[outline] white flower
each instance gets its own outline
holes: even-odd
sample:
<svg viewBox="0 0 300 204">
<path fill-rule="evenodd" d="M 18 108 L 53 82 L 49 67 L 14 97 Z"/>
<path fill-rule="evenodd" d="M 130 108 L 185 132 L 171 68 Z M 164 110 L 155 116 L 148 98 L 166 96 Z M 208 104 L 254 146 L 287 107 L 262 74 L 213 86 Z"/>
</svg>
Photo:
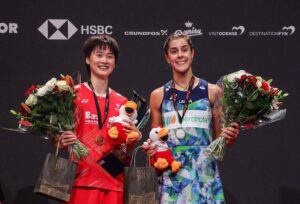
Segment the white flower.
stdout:
<svg viewBox="0 0 300 204">
<path fill-rule="evenodd" d="M 258 76 L 256 76 L 256 79 L 260 81 L 263 81 L 262 77 Z"/>
<path fill-rule="evenodd" d="M 30 94 L 26 101 L 25 102 L 26 105 L 30 106 L 34 106 L 37 102 L 37 98 L 34 94 Z"/>
<path fill-rule="evenodd" d="M 56 80 L 57 79 L 53 77 L 53 78 L 48 81 L 45 85 L 46 86 L 55 86 Z"/>
<path fill-rule="evenodd" d="M 36 94 L 34 95 L 39 96 L 43 96 L 48 93 L 48 87 L 46 86 L 44 86 L 38 89 Z"/>
<path fill-rule="evenodd" d="M 50 80 L 43 86 L 38 89 L 36 94 L 34 95 L 39 96 L 43 96 L 49 92 L 50 92 L 55 88 L 56 78 L 53 78 Z"/>
<path fill-rule="evenodd" d="M 52 78 L 52 79 L 48 81 L 45 85 L 46 88 L 49 92 L 53 90 L 55 86 L 56 80 L 57 82 L 56 78 Z"/>
<path fill-rule="evenodd" d="M 65 91 L 69 90 L 70 86 L 67 84 L 65 80 L 60 80 L 56 82 L 56 85 L 60 91 Z"/>
<path fill-rule="evenodd" d="M 261 88 L 262 86 L 262 82 L 265 81 L 261 78 L 263 77 L 257 76 L 256 77 L 256 81 L 257 79 L 256 84 L 257 88 Z"/>
<path fill-rule="evenodd" d="M 237 79 L 238 79 L 243 75 L 247 74 L 244 70 L 240 70 L 240 71 L 235 72 L 228 75 L 226 77 L 229 82 L 233 82 Z"/>
<path fill-rule="evenodd" d="M 263 83 L 259 80 L 257 80 L 256 83 L 257 88 L 261 88 L 262 84 Z"/>
<path fill-rule="evenodd" d="M 278 102 L 279 101 L 275 98 L 276 99 L 273 99 L 271 106 L 272 111 L 273 110 L 275 110 L 279 109 Z"/>
</svg>

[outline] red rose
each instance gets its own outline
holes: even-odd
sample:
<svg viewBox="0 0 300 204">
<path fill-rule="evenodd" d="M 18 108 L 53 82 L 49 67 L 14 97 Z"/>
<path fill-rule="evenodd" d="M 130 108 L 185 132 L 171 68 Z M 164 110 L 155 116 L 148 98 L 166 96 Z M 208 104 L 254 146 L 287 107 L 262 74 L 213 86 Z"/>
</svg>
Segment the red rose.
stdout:
<svg viewBox="0 0 300 204">
<path fill-rule="evenodd" d="M 278 102 L 275 104 L 279 107 L 283 106 L 283 102 Z"/>
<path fill-rule="evenodd" d="M 272 95 L 277 96 L 278 96 L 279 91 L 280 90 L 274 87 L 271 87 L 271 89 Z"/>
<path fill-rule="evenodd" d="M 257 80 L 255 76 L 248 76 L 248 79 L 253 86 L 256 87 L 257 87 L 256 84 Z"/>
<path fill-rule="evenodd" d="M 240 81 L 243 82 L 247 77 L 247 75 L 245 74 L 240 77 Z"/>
<path fill-rule="evenodd" d="M 271 91 L 270 90 L 270 86 L 267 82 L 263 81 L 262 84 L 263 89 L 267 92 Z"/>
<path fill-rule="evenodd" d="M 31 86 L 30 87 L 25 93 L 25 96 L 28 97 L 31 93 L 35 91 L 36 87 L 36 86 L 33 85 Z"/>
<path fill-rule="evenodd" d="M 55 93 L 59 93 L 59 90 L 57 86 L 55 86 L 53 90 Z"/>
</svg>

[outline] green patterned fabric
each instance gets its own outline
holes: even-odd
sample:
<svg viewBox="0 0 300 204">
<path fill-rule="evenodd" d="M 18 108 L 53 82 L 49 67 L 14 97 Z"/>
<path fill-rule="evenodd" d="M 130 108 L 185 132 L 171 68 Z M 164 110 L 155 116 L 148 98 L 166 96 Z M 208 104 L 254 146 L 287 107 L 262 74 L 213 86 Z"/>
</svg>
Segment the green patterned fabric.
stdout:
<svg viewBox="0 0 300 204">
<path fill-rule="evenodd" d="M 182 124 L 179 123 L 177 113 L 174 109 L 172 97 L 171 81 L 164 86 L 164 97 L 161 108 L 164 126 L 169 129 L 169 138 L 167 143 L 173 154 L 174 159 L 182 163 L 182 167 L 177 173 L 173 173 L 169 170 L 165 171 L 160 177 L 159 181 L 160 185 L 160 202 L 163 204 L 225 204 L 222 186 L 216 161 L 202 157 L 200 152 L 212 142 L 212 121 L 211 108 L 208 96 L 208 83 L 204 80 L 200 80 L 199 84 L 192 90 L 189 106 L 184 118 Z M 182 110 L 185 97 L 185 92 L 176 90 L 176 96 L 178 109 Z M 176 138 L 176 131 L 179 129 L 184 130 L 185 134 L 184 138 Z M 179 111 L 180 115 L 183 112 Z"/>
</svg>

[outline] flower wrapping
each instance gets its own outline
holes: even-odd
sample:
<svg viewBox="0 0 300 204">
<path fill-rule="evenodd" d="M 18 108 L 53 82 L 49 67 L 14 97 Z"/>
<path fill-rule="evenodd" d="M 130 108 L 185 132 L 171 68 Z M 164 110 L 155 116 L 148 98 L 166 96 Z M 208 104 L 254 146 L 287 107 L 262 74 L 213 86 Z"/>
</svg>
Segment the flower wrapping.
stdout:
<svg viewBox="0 0 300 204">
<path fill-rule="evenodd" d="M 228 127 L 230 123 L 235 122 L 239 124 L 242 130 L 247 129 L 251 129 L 275 122 L 284 118 L 286 114 L 286 109 L 279 109 L 282 107 L 284 99 L 288 96 L 288 93 L 283 93 L 283 91 L 275 87 L 271 86 L 272 80 L 265 81 L 262 77 L 253 75 L 242 70 L 226 75 L 220 78 L 217 83 L 219 90 L 216 95 L 214 108 L 213 109 L 215 117 L 220 119 L 223 127 Z M 226 151 L 226 138 L 221 135 L 216 139 L 202 152 L 206 156 L 210 156 L 218 160 L 222 161 Z"/>
<path fill-rule="evenodd" d="M 76 98 L 74 87 L 74 83 L 72 77 L 68 75 L 65 76 L 61 75 L 60 79 L 53 78 L 43 85 L 33 85 L 25 92 L 26 100 L 21 103 L 21 109 L 19 113 L 13 110 L 9 111 L 19 119 L 19 128 L 24 131 L 32 130 L 34 134 L 41 135 L 47 138 L 49 135 L 54 136 L 60 133 L 68 130 L 73 131 L 75 127 L 75 123 L 76 119 L 74 99 Z M 73 152 L 76 158 L 80 159 L 88 155 L 88 149 L 78 140 L 76 140 L 73 146 Z"/>
</svg>

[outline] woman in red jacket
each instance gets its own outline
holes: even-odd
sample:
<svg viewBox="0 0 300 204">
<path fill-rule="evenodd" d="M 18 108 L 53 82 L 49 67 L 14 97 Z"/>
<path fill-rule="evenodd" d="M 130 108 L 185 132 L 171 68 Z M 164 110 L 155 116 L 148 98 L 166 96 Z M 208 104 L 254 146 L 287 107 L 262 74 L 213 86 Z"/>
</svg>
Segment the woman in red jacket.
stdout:
<svg viewBox="0 0 300 204">
<path fill-rule="evenodd" d="M 58 143 L 62 148 L 73 144 L 77 138 L 89 149 L 89 153 L 87 157 L 78 161 L 78 167 L 73 189 L 69 203 L 74 204 L 87 204 L 102 203 L 119 204 L 123 202 L 123 174 L 112 175 L 103 168 L 99 162 L 103 157 L 112 151 L 118 155 L 119 159 L 124 160 L 128 157 L 122 145 L 115 144 L 107 134 L 107 131 L 110 127 L 108 120 L 111 116 L 118 116 L 120 107 L 126 103 L 127 99 L 109 87 L 109 77 L 115 68 L 118 56 L 118 46 L 116 41 L 112 37 L 104 35 L 90 37 L 84 44 L 83 49 L 85 56 L 86 65 L 90 78 L 89 82 L 81 83 L 75 87 L 77 97 L 75 101 L 76 105 L 76 127 L 74 132 L 67 131 L 62 134 Z M 124 127 L 125 132 L 137 131 L 136 127 L 129 119 Z M 130 148 L 140 137 L 140 133 L 137 137 L 129 138 L 129 143 L 125 144 Z"/>
</svg>

